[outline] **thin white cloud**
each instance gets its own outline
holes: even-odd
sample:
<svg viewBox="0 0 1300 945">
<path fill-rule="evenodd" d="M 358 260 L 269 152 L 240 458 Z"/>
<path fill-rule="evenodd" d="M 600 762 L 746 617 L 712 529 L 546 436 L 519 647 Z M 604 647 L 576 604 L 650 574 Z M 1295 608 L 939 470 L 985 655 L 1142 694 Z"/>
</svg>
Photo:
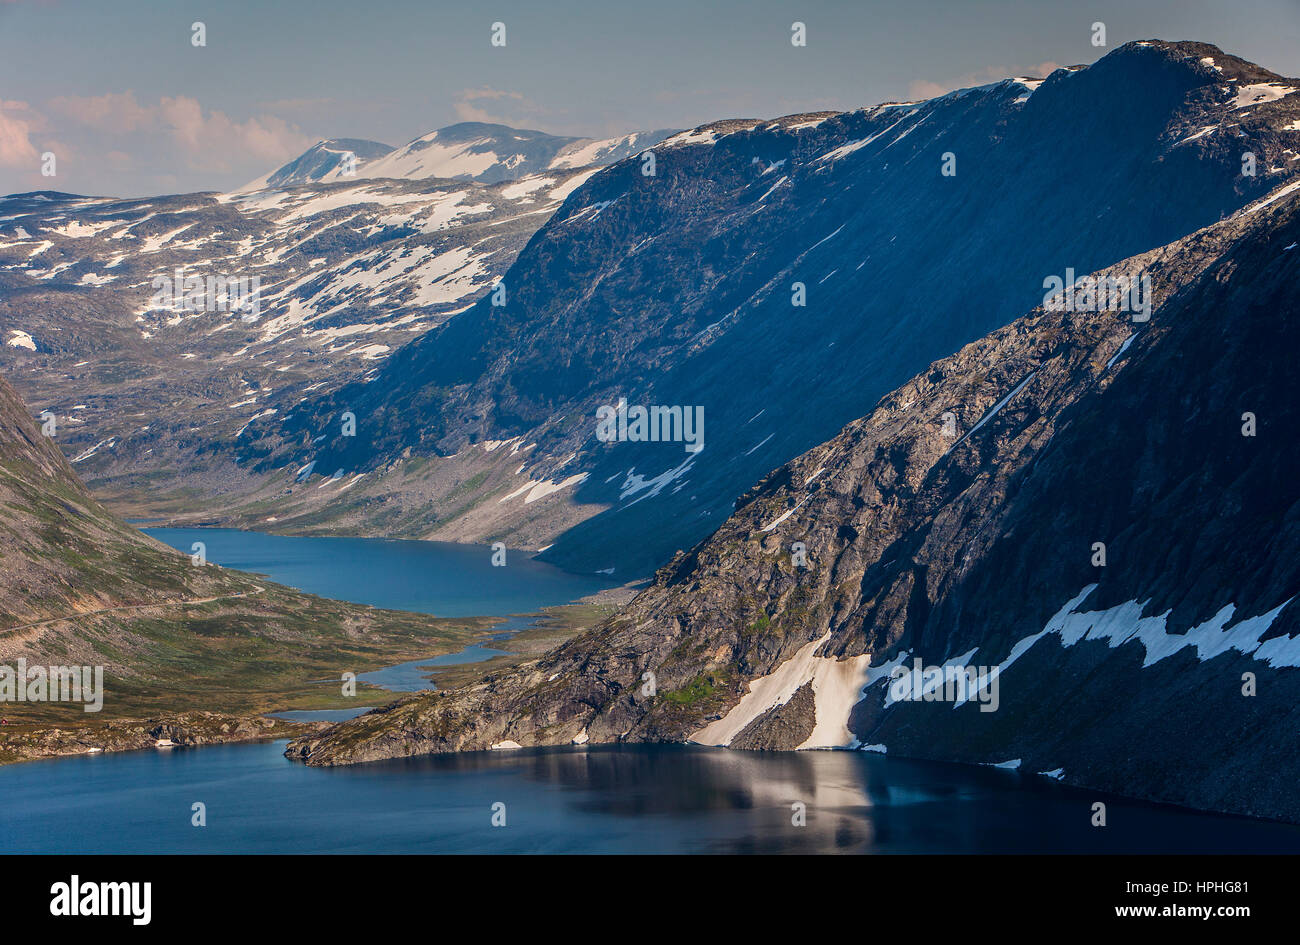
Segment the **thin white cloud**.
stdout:
<svg viewBox="0 0 1300 945">
<path fill-rule="evenodd" d="M 153 125 L 157 116 L 157 110 L 140 104 L 131 90 L 123 92 L 111 92 L 96 96 L 59 96 L 47 103 L 50 110 L 79 124 L 110 134 L 129 134 Z"/>
<path fill-rule="evenodd" d="M 0 166 L 31 170 L 36 168 L 39 160 L 38 151 L 31 137 L 40 121 L 26 102 L 0 100 Z"/>
<path fill-rule="evenodd" d="M 49 101 L 49 108 L 62 122 L 91 137 L 97 152 L 115 151 L 119 156 L 114 163 L 123 166 L 122 156 L 133 156 L 135 164 L 148 165 L 147 156 L 166 155 L 184 170 L 230 172 L 251 162 L 258 165 L 286 161 L 310 146 L 315 140 L 284 119 L 266 113 L 239 120 L 219 110 L 205 108 L 197 99 L 188 96 L 160 97 L 156 103 L 139 101 L 132 90 L 89 96 L 62 96 Z"/>
<path fill-rule="evenodd" d="M 519 92 L 483 87 L 484 88 L 462 90 L 453 104 L 453 109 L 459 120 L 501 124 L 516 126 L 527 124 L 548 113 L 545 108 Z M 495 103 L 489 108 L 481 107 L 480 102 Z"/>
</svg>

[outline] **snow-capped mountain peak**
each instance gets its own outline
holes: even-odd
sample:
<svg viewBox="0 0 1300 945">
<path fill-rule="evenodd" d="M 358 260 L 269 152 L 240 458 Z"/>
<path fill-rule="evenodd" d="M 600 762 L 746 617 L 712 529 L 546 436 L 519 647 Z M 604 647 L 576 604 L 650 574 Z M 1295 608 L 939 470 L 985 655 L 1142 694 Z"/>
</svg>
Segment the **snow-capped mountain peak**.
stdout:
<svg viewBox="0 0 1300 945">
<path fill-rule="evenodd" d="M 354 139 L 329 139 L 320 142 L 293 161 L 240 189 L 240 193 L 293 184 L 328 182 L 344 179 L 344 157 L 349 150 L 356 156 L 356 177 L 413 180 L 446 179 L 472 180 L 487 184 L 514 180 L 549 171 L 566 171 L 613 163 L 663 141 L 673 130 L 639 132 L 603 139 L 557 136 L 538 131 L 487 123 L 464 122 L 433 131 L 395 149 L 377 142 Z"/>
<path fill-rule="evenodd" d="M 356 174 L 360 174 L 364 166 L 394 151 L 390 145 L 364 139 L 342 138 L 322 139 L 294 160 L 238 189 L 236 193 L 253 192 L 270 188 L 342 180 L 349 176 L 349 164 L 353 165 Z"/>
</svg>

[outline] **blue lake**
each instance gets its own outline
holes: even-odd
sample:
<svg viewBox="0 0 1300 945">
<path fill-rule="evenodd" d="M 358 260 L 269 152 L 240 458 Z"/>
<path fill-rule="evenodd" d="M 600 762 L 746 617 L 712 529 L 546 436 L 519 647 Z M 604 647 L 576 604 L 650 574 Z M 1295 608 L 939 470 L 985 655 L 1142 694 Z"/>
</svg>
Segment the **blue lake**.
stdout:
<svg viewBox="0 0 1300 945">
<path fill-rule="evenodd" d="M 99 755 L 10 766 L 0 770 L 0 846 L 8 852 L 157 853 L 670 853 L 1300 852 L 1300 828 L 1206 815 L 1105 797 L 1014 772 L 893 759 L 857 752 L 758 753 L 670 746 L 597 747 L 474 753 L 331 769 L 307 768 L 282 757 L 283 742 Z M 1108 802 L 1108 827 L 1090 827 L 1091 804 L 1101 798 Z M 206 806 L 207 827 L 191 826 L 193 803 Z M 492 826 L 493 804 L 505 804 L 505 827 Z M 792 824 L 794 803 L 805 804 L 806 826 Z"/>
<path fill-rule="evenodd" d="M 573 574 L 532 559 L 528 551 L 508 550 L 505 567 L 492 566 L 490 547 L 403 540 L 283 536 L 216 528 L 143 528 L 143 532 L 189 555 L 194 542 L 203 542 L 208 563 L 263 574 L 273 580 L 317 595 L 381 607 L 454 617 L 532 613 L 542 607 L 565 604 L 619 583 L 604 577 Z"/>
</svg>

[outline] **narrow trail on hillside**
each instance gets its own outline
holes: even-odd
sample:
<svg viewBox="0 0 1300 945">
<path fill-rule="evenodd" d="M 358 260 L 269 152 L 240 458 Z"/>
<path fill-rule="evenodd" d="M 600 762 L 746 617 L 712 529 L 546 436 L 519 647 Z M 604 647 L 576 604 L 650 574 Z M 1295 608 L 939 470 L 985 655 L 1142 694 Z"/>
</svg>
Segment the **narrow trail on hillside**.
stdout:
<svg viewBox="0 0 1300 945">
<path fill-rule="evenodd" d="M 0 640 L 22 631 L 45 627 L 52 624 L 88 616 L 110 613 L 116 613 L 149 609 L 196 605 L 224 600 L 230 600 L 248 597 L 263 593 L 264 588 L 258 587 L 252 591 L 211 597 L 110 607 L 78 612 L 68 615 L 44 619 L 36 622 L 0 630 Z"/>
</svg>

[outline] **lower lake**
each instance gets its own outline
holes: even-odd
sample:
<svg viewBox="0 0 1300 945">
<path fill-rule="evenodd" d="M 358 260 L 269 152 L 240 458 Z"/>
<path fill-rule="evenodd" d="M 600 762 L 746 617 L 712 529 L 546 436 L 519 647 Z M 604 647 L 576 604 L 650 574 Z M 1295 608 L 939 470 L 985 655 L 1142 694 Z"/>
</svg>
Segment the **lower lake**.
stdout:
<svg viewBox="0 0 1300 945">
<path fill-rule="evenodd" d="M 1300 827 L 1187 811 L 1074 789 L 1027 773 L 893 758 L 864 752 L 761 753 L 682 746 L 600 746 L 469 753 L 331 769 L 309 768 L 283 758 L 283 742 L 81 756 L 0 767 L 0 848 L 25 853 L 492 853 L 505 852 L 786 853 L 1223 853 L 1300 852 Z M 611 585 L 599 577 L 568 574 L 510 551 L 506 568 L 491 567 L 490 549 L 409 541 L 275 536 L 218 529 L 147 529 L 149 534 L 188 553 L 201 540 L 212 563 L 256 572 L 312 593 L 373 605 L 450 616 L 523 614 L 572 601 Z M 489 658 L 491 644 L 379 671 L 374 680 L 395 689 L 422 687 L 418 665 Z M 1091 827 L 1091 804 L 1107 801 L 1108 827 Z M 207 827 L 191 827 L 192 804 L 206 805 Z M 317 715 L 333 720 L 360 710 L 348 710 Z M 505 826 L 492 826 L 495 811 L 504 810 Z M 501 625 L 505 634 L 523 625 L 517 620 Z"/>
</svg>

